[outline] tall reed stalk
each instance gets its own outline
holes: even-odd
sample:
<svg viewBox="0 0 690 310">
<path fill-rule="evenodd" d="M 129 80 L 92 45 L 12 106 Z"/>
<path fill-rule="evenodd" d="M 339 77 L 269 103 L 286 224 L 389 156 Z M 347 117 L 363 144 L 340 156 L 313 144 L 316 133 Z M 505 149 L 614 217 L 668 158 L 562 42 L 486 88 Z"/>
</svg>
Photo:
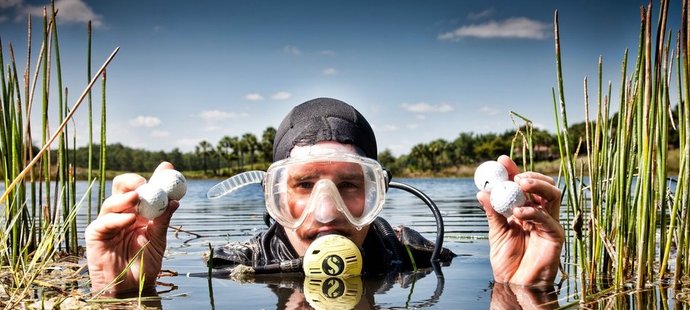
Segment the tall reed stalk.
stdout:
<svg viewBox="0 0 690 310">
<path fill-rule="evenodd" d="M 667 30 L 668 0 L 661 0 L 655 36 L 652 27 L 653 4 L 641 8 L 641 24 L 637 58 L 632 76 L 628 76 L 628 50 L 623 54 L 618 112 L 612 116 L 611 83 L 604 89 L 602 75 L 603 59 L 599 57 L 595 119 L 590 120 L 589 92 L 587 78 L 584 83 L 586 128 L 584 137 L 569 137 L 561 62 L 560 37 L 557 11 L 555 15 L 555 46 L 558 97 L 554 91 L 554 108 L 568 214 L 573 214 L 574 241 L 567 242 L 566 253 L 575 259 L 581 302 L 589 302 L 604 294 L 627 287 L 640 290 L 650 284 L 667 284 L 672 275 L 674 284 L 688 284 L 681 282 L 688 277 L 688 250 L 687 241 L 690 230 L 688 217 L 688 186 L 690 150 L 688 100 L 690 89 L 688 81 L 688 27 L 687 0 L 683 0 L 682 21 L 677 39 L 675 57 L 671 47 L 672 35 Z M 667 173 L 670 130 L 678 130 L 680 134 L 680 170 L 674 191 L 669 185 Z M 671 108 L 673 58 L 677 64 L 678 119 L 672 119 Z M 570 149 L 571 138 L 578 138 L 583 141 L 586 153 L 582 155 Z M 582 157 L 584 165 L 578 172 L 577 157 Z M 669 262 L 673 259 L 677 259 L 671 271 Z M 671 248 L 677 249 L 675 254 L 671 254 Z M 678 124 L 673 129 L 670 124 Z"/>
<path fill-rule="evenodd" d="M 513 158 L 513 152 L 515 149 L 515 145 L 519 138 L 520 144 L 523 162 L 523 169 L 526 171 L 534 171 L 534 164 L 533 162 L 534 158 L 533 135 L 533 122 L 529 119 L 513 111 L 510 111 L 510 117 L 516 127 L 516 132 L 511 144 L 510 157 Z M 524 131 L 515 121 L 514 116 L 524 121 Z"/>
<path fill-rule="evenodd" d="M 0 277 L 11 280 L 0 282 L 10 297 L 10 301 L 0 301 L 0 305 L 12 309 L 24 298 L 30 294 L 37 278 L 53 260 L 54 254 L 61 249 L 72 255 L 78 254 L 78 247 L 76 215 L 84 200 L 91 201 L 90 195 L 84 195 L 78 202 L 76 195 L 76 172 L 74 156 L 70 157 L 76 149 L 77 135 L 73 116 L 96 82 L 105 79 L 105 69 L 119 50 L 114 50 L 94 76 L 89 78 L 89 83 L 73 105 L 68 107 L 68 88 L 63 88 L 59 41 L 56 22 L 57 14 L 53 3 L 50 10 L 44 9 L 42 33 L 43 39 L 33 80 L 29 77 L 31 70 L 31 18 L 28 22 L 26 67 L 23 74 L 23 88 L 20 80 L 12 44 L 9 45 L 9 63 L 5 64 L 3 46 L 0 40 L 0 151 L 5 190 L 0 198 L 4 210 L 0 222 Z M 32 144 L 30 120 L 32 116 L 32 104 L 36 101 L 41 103 L 41 151 L 35 152 Z M 52 131 L 49 122 L 51 78 L 51 65 L 55 65 L 55 76 L 57 83 L 56 113 L 59 123 Z M 89 173 L 88 194 L 94 182 L 90 177 L 95 174 L 104 188 L 105 155 L 99 163 L 100 174 Z M 57 139 L 57 162 L 51 162 L 50 150 Z M 34 93 L 39 75 L 41 84 L 40 98 L 36 99 Z M 71 123 L 73 127 L 72 136 L 68 135 L 67 125 Z M 105 83 L 103 83 L 103 105 L 105 105 Z M 51 190 L 51 180 L 55 180 L 55 190 Z M 105 140 L 101 140 L 101 148 L 105 148 Z"/>
</svg>

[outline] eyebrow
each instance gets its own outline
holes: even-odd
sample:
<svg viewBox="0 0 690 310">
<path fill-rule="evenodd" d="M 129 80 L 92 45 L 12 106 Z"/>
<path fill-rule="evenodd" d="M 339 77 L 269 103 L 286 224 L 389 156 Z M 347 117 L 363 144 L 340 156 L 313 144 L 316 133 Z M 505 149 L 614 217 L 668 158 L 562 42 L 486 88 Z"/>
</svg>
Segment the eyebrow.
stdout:
<svg viewBox="0 0 690 310">
<path fill-rule="evenodd" d="M 323 173 L 317 172 L 309 172 L 305 173 L 289 173 L 289 179 L 292 180 L 302 181 L 316 178 L 320 178 Z M 336 175 L 338 179 L 345 180 L 354 180 L 361 179 L 364 177 L 363 173 L 351 172 L 352 171 L 347 171 L 343 173 L 337 173 Z"/>
</svg>

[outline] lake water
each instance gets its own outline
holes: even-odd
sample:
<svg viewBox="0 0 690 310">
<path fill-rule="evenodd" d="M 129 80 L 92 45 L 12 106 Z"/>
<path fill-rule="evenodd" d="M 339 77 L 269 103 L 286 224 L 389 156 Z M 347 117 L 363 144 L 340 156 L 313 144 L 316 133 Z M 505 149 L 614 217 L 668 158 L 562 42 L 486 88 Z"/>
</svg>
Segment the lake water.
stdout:
<svg viewBox="0 0 690 310">
<path fill-rule="evenodd" d="M 217 200 L 207 200 L 206 191 L 220 180 L 189 180 L 187 193 L 171 222 L 171 226 L 182 230 L 169 229 L 168 246 L 162 269 L 177 272 L 178 276 L 162 277 L 158 289 L 163 309 L 271 309 L 307 305 L 300 298 L 305 290 L 301 279 L 282 277 L 266 277 L 247 282 L 216 278 L 210 280 L 204 277 L 187 277 L 186 273 L 202 273 L 208 271 L 201 259 L 203 253 L 208 252 L 209 244 L 216 246 L 232 241 L 243 241 L 266 228 L 263 219 L 263 197 L 260 186 L 253 185 Z M 388 309 L 409 308 L 464 309 L 486 309 L 490 307 L 492 288 L 492 274 L 489 262 L 488 229 L 484 214 L 475 198 L 476 190 L 472 179 L 466 178 L 451 179 L 400 179 L 394 180 L 411 185 L 423 191 L 435 201 L 443 216 L 445 227 L 444 246 L 459 255 L 447 266 L 441 268 L 442 278 L 430 271 L 425 276 L 408 274 L 392 279 L 380 279 L 374 283 L 352 284 L 361 288 L 362 296 L 358 307 L 371 307 Z M 436 224 L 433 215 L 427 206 L 413 195 L 399 189 L 389 189 L 385 207 L 381 214 L 394 226 L 402 224 L 417 230 L 430 240 L 435 240 Z M 566 282 L 558 297 L 560 306 L 573 302 L 573 283 Z M 77 221 L 82 232 L 86 224 L 86 213 L 83 209 Z"/>
</svg>

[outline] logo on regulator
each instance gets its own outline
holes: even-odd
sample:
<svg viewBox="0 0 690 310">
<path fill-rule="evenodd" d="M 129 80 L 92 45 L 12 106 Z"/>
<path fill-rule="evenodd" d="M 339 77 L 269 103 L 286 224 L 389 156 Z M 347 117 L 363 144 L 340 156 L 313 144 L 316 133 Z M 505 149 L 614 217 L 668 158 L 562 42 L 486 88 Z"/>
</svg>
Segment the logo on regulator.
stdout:
<svg viewBox="0 0 690 310">
<path fill-rule="evenodd" d="M 330 276 L 336 276 L 341 274 L 344 270 L 345 264 L 343 260 L 340 256 L 336 255 L 328 255 L 324 260 L 322 264 L 322 268 L 324 273 Z"/>
</svg>

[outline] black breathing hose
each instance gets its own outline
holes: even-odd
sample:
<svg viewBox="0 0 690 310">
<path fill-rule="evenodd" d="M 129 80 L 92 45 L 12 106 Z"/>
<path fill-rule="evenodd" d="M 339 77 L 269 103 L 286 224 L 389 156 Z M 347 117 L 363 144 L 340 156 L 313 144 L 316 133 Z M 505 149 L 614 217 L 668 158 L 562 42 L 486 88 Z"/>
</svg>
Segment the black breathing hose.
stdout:
<svg viewBox="0 0 690 310">
<path fill-rule="evenodd" d="M 442 245 L 444 236 L 444 225 L 442 217 L 438 208 L 431 198 L 421 191 L 409 185 L 393 181 L 389 181 L 388 188 L 397 188 L 411 193 L 423 201 L 431 210 L 435 218 L 436 222 L 437 235 L 434 249 L 432 253 L 431 260 L 432 262 L 439 261 L 439 256 L 442 249 Z M 266 225 L 270 227 L 271 225 L 271 218 L 268 212 L 264 212 L 263 218 Z"/>
<path fill-rule="evenodd" d="M 437 235 L 434 249 L 432 253 L 431 260 L 433 262 L 439 261 L 439 255 L 442 249 L 442 245 L 444 236 L 444 226 L 442 217 L 438 208 L 435 204 L 431 198 L 421 191 L 409 185 L 402 183 L 392 181 L 389 183 L 389 187 L 404 190 L 416 196 L 427 204 L 427 205 L 431 210 L 436 220 Z"/>
</svg>

